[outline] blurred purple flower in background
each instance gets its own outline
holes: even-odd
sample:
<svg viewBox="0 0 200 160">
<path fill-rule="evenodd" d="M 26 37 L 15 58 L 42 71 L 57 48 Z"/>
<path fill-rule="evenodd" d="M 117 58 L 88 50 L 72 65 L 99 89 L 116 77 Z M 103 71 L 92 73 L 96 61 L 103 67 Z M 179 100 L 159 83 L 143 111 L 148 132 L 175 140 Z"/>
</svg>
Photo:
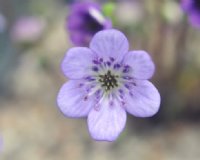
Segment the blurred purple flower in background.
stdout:
<svg viewBox="0 0 200 160">
<path fill-rule="evenodd" d="M 149 117 L 154 115 L 158 111 L 160 104 L 160 95 L 152 83 L 147 80 L 151 78 L 154 73 L 155 67 L 149 55 L 144 51 L 128 51 L 129 47 L 128 41 L 124 34 L 117 30 L 110 29 L 108 30 L 100 31 L 92 38 L 89 48 L 85 47 L 74 47 L 67 52 L 62 63 L 62 68 L 63 72 L 70 80 L 62 86 L 58 94 L 57 103 L 61 111 L 68 117 L 83 117 L 88 116 L 88 126 L 91 136 L 96 140 L 114 141 L 119 135 L 125 126 L 126 120 L 126 111 L 131 114 L 138 117 Z"/>
<path fill-rule="evenodd" d="M 36 17 L 20 17 L 13 26 L 12 30 L 11 31 L 11 39 L 16 43 L 33 43 L 40 39 L 43 32 L 44 32 L 45 26 L 46 26 L 44 21 L 43 20 Z"/>
<path fill-rule="evenodd" d="M 95 33 L 101 30 L 106 29 L 110 29 L 112 26 L 112 22 L 108 19 L 107 19 L 102 15 L 100 6 L 98 4 L 94 3 L 84 2 L 86 3 L 77 3 L 72 6 L 68 17 L 66 22 L 66 26 L 69 32 L 71 41 L 76 45 L 83 46 L 88 45 L 91 39 Z"/>
<path fill-rule="evenodd" d="M 195 27 L 200 28 L 200 0 L 182 0 L 182 7 L 184 10 L 184 11 L 188 13 L 190 23 Z"/>
</svg>

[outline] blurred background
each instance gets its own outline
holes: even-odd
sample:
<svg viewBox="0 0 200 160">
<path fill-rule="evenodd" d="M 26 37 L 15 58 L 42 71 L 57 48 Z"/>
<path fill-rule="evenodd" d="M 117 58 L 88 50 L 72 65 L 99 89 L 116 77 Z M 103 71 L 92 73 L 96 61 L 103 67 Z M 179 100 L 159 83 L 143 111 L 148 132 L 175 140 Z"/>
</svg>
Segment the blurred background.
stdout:
<svg viewBox="0 0 200 160">
<path fill-rule="evenodd" d="M 66 118 L 61 114 L 56 105 L 56 98 L 58 91 L 63 83 L 67 80 L 60 71 L 60 63 L 67 49 L 73 46 L 69 38 L 67 30 L 65 26 L 67 16 L 69 12 L 69 6 L 76 1 L 70 0 L 0 0 L 0 134 L 3 139 L 3 147 L 0 157 L 1 160 L 106 160 L 124 159 L 129 160 L 200 160 L 200 48 L 199 44 L 200 40 L 200 29 L 195 28 L 188 23 L 187 16 L 182 10 L 180 6 L 180 1 L 172 0 L 132 0 L 110 1 L 115 5 L 112 16 L 114 27 L 124 32 L 128 37 L 130 44 L 130 49 L 137 49 L 149 51 L 156 65 L 156 72 L 152 81 L 161 93 L 161 107 L 157 115 L 153 117 L 144 119 L 131 116 L 128 117 L 126 128 L 115 142 L 110 143 L 106 142 L 96 142 L 90 138 L 87 128 L 86 119 L 74 119 Z M 103 5 L 108 1 L 97 1 Z"/>
</svg>

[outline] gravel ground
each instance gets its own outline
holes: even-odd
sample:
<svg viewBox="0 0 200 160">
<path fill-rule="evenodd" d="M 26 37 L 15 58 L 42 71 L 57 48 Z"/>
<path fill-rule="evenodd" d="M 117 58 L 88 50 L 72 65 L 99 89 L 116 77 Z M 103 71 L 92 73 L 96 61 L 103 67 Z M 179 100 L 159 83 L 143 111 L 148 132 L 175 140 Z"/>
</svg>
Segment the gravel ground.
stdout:
<svg viewBox="0 0 200 160">
<path fill-rule="evenodd" d="M 135 123 L 131 123 L 135 120 L 129 117 L 128 122 L 129 122 L 125 130 L 117 141 L 112 143 L 104 142 L 96 142 L 91 139 L 88 133 L 85 119 L 79 119 L 77 120 L 66 118 L 59 112 L 55 105 L 49 105 L 48 103 L 32 101 L 23 101 L 21 102 L 13 100 L 2 104 L 1 108 L 0 117 L 0 128 L 4 141 L 4 146 L 3 151 L 0 156 L 2 160 L 40 160 L 44 159 L 53 160 L 62 160 L 66 159 L 73 160 L 108 160 L 125 159 L 130 160 L 134 159 L 151 160 L 199 160 L 200 154 L 199 146 L 200 142 L 200 129 L 198 124 L 193 124 L 180 122 L 176 122 L 172 125 L 157 125 L 149 126 L 145 125 L 138 128 L 138 124 L 144 124 L 137 119 Z"/>
</svg>

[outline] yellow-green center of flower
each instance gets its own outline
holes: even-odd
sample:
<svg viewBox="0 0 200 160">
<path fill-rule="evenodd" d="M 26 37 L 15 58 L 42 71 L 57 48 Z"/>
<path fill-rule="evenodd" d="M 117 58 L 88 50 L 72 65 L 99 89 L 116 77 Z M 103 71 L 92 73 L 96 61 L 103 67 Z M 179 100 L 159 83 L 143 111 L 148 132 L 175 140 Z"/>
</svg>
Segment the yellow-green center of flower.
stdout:
<svg viewBox="0 0 200 160">
<path fill-rule="evenodd" d="M 119 76 L 117 75 L 112 74 L 110 70 L 109 70 L 105 73 L 107 74 L 99 75 L 99 79 L 98 80 L 101 84 L 102 88 L 106 89 L 104 90 L 106 91 L 110 91 L 110 90 L 119 86 L 117 78 L 118 80 Z"/>
</svg>

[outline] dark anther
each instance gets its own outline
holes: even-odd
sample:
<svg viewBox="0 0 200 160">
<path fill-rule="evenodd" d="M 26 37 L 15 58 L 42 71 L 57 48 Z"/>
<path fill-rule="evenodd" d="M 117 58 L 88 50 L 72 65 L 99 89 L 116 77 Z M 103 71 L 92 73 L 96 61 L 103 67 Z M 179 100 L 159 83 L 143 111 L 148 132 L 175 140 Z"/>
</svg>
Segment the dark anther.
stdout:
<svg viewBox="0 0 200 160">
<path fill-rule="evenodd" d="M 127 65 L 128 66 L 124 66 L 123 71 L 124 73 L 128 73 L 130 71 L 130 67 Z"/>
<path fill-rule="evenodd" d="M 85 96 L 84 99 L 84 101 L 87 101 L 88 100 L 88 96 Z"/>
<path fill-rule="evenodd" d="M 121 65 L 117 63 L 118 64 L 114 64 L 114 69 L 118 69 L 122 66 Z"/>
<path fill-rule="evenodd" d="M 114 62 L 116 60 L 112 57 L 110 57 L 111 62 Z"/>
<path fill-rule="evenodd" d="M 93 66 L 92 69 L 93 71 L 97 72 L 99 70 L 97 66 Z"/>
</svg>

